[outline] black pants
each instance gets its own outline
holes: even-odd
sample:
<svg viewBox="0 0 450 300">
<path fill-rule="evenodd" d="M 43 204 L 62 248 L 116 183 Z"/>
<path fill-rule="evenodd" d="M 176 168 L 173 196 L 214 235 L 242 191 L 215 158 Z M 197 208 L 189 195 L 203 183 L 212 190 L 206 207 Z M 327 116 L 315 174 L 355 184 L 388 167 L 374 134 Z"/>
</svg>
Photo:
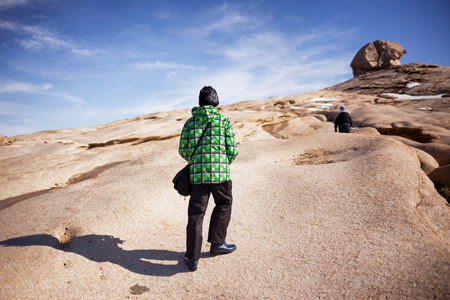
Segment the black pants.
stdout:
<svg viewBox="0 0 450 300">
<path fill-rule="evenodd" d="M 350 129 L 351 125 L 348 123 L 340 123 L 338 124 L 339 132 L 346 133 L 350 133 Z"/>
<path fill-rule="evenodd" d="M 217 184 L 196 184 L 192 185 L 188 211 L 187 239 L 186 246 L 187 248 L 185 256 L 192 259 L 199 259 L 201 254 L 203 223 L 204 216 L 207 209 L 210 194 L 212 193 L 215 202 L 215 206 L 212 213 L 209 227 L 208 242 L 221 244 L 225 242 L 229 222 L 231 218 L 232 198 L 232 182 L 228 181 Z"/>
</svg>

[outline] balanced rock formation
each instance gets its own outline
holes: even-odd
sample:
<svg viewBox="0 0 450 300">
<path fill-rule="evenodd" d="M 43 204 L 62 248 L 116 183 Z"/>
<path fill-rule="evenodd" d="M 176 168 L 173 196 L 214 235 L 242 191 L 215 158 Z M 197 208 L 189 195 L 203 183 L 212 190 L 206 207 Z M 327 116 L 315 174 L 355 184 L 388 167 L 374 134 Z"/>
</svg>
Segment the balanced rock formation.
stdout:
<svg viewBox="0 0 450 300">
<path fill-rule="evenodd" d="M 351 68 L 352 66 L 354 76 L 358 76 L 372 70 L 377 70 L 393 66 L 400 65 L 400 59 L 402 55 L 406 53 L 405 49 L 397 42 L 393 42 L 377 40 L 373 43 L 368 43 L 358 51 L 351 63 Z"/>
</svg>

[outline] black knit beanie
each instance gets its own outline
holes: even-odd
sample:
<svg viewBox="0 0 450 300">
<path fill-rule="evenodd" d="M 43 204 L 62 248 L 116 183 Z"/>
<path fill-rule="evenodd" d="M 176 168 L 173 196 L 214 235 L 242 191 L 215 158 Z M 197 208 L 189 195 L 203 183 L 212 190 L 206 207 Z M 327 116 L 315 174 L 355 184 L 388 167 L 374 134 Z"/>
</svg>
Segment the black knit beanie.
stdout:
<svg viewBox="0 0 450 300">
<path fill-rule="evenodd" d="M 201 89 L 199 96 L 199 106 L 211 105 L 215 107 L 219 105 L 219 98 L 216 91 L 213 87 L 209 86 L 206 86 Z"/>
</svg>

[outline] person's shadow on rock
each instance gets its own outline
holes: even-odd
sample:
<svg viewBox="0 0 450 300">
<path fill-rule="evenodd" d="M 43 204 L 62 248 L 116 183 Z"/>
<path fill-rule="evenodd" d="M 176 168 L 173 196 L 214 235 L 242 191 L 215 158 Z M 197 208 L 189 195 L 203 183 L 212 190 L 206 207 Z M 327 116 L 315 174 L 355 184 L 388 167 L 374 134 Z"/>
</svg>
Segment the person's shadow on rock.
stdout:
<svg viewBox="0 0 450 300">
<path fill-rule="evenodd" d="M 0 241 L 0 246 L 8 247 L 41 246 L 48 246 L 62 251 L 75 253 L 95 262 L 111 262 L 131 271 L 138 274 L 156 276 L 172 276 L 178 273 L 189 272 L 183 261 L 184 253 L 165 250 L 125 250 L 119 247 L 124 241 L 118 238 L 106 235 L 89 235 L 73 237 L 67 244 L 60 244 L 57 238 L 46 234 L 39 234 L 9 239 L 4 241 Z"/>
</svg>

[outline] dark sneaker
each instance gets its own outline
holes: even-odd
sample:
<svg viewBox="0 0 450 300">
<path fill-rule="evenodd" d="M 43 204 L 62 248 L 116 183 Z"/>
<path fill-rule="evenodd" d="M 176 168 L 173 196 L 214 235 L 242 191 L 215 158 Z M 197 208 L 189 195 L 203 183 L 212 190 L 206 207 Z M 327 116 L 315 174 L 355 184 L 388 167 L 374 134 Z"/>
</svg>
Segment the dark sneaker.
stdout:
<svg viewBox="0 0 450 300">
<path fill-rule="evenodd" d="M 212 243 L 211 246 L 210 250 L 210 254 L 214 256 L 216 255 L 227 254 L 231 253 L 236 250 L 236 245 L 230 244 L 218 244 Z"/>
<path fill-rule="evenodd" d="M 195 271 L 197 270 L 197 266 L 199 261 L 199 259 L 193 260 L 195 259 L 190 259 L 185 257 L 184 261 L 185 263 L 188 267 L 190 271 Z"/>
</svg>

